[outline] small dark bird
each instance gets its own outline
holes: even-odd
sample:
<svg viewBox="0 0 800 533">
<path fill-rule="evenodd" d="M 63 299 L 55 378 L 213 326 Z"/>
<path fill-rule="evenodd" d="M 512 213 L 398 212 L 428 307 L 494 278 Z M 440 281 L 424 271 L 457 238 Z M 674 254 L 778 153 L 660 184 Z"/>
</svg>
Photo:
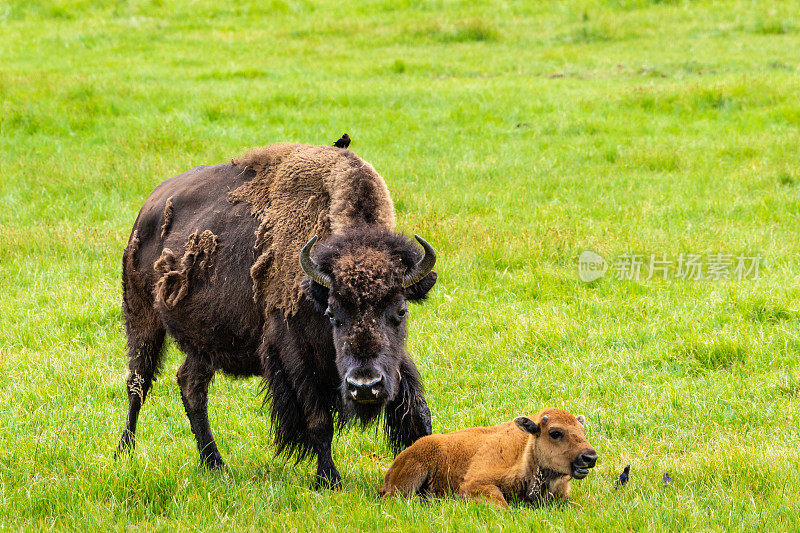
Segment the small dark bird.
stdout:
<svg viewBox="0 0 800 533">
<path fill-rule="evenodd" d="M 673 481 L 668 472 L 665 472 L 662 479 L 662 484 L 666 486 L 667 485 L 669 485 L 673 483 Z"/>
<path fill-rule="evenodd" d="M 630 464 L 623 468 L 623 471 L 615 482 L 615 488 L 619 488 L 628 482 L 629 478 Z"/>
<path fill-rule="evenodd" d="M 349 147 L 351 140 L 348 134 L 344 133 L 341 138 L 336 141 L 333 145 L 334 146 L 340 148 L 345 148 L 345 149 Z"/>
</svg>

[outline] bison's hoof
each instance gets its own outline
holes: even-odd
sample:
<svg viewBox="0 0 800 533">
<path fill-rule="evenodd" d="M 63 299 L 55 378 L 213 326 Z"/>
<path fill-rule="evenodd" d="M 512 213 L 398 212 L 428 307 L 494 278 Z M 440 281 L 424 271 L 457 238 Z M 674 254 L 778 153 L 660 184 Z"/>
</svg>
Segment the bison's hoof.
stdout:
<svg viewBox="0 0 800 533">
<path fill-rule="evenodd" d="M 314 484 L 314 488 L 317 490 L 325 489 L 340 490 L 342 486 L 341 476 L 337 470 L 334 469 L 329 471 L 318 471 L 315 477 Z"/>
<path fill-rule="evenodd" d="M 122 437 L 114 454 L 114 459 L 116 460 L 125 454 L 133 450 L 135 446 L 135 439 L 132 433 L 126 429 L 123 433 Z"/>
<path fill-rule="evenodd" d="M 206 468 L 210 470 L 222 470 L 226 469 L 226 465 L 219 454 L 203 458 L 202 465 Z"/>
</svg>

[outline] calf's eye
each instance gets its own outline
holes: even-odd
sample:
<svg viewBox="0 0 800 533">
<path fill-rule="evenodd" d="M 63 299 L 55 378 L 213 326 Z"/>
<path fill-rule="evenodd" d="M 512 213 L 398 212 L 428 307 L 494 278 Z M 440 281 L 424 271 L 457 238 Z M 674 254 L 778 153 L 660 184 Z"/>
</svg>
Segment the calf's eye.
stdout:
<svg viewBox="0 0 800 533">
<path fill-rule="evenodd" d="M 563 433 L 559 431 L 553 430 L 555 431 L 551 431 L 549 434 L 552 439 L 557 440 L 563 437 Z"/>
</svg>

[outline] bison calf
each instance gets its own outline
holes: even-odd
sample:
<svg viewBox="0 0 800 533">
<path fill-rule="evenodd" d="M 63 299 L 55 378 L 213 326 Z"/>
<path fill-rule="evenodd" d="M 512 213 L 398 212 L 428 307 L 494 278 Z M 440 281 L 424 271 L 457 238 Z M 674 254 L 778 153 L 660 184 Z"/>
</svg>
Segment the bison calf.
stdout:
<svg viewBox="0 0 800 533">
<path fill-rule="evenodd" d="M 551 408 L 544 410 L 533 418 L 519 417 L 510 422 L 491 427 L 470 428 L 446 434 L 431 435 L 422 438 L 398 455 L 386 474 L 380 493 L 386 496 L 408 496 L 416 494 L 440 496 L 450 492 L 457 492 L 467 498 L 489 501 L 503 507 L 507 506 L 509 499 L 534 502 L 550 498 L 568 498 L 570 493 L 570 479 L 584 479 L 599 457 L 584 436 L 583 415 L 576 417 L 566 411 Z"/>
</svg>

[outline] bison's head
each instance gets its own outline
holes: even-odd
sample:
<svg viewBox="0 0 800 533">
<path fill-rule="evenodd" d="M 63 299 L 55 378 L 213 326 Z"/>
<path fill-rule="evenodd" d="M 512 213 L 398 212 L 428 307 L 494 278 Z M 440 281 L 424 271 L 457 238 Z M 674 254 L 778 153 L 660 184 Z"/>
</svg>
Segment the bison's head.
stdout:
<svg viewBox="0 0 800 533">
<path fill-rule="evenodd" d="M 337 365 L 342 381 L 343 402 L 364 422 L 378 415 L 382 407 L 398 393 L 401 363 L 407 357 L 405 349 L 408 302 L 423 300 L 436 281 L 436 273 L 432 271 L 436 258 L 433 248 L 421 237 L 415 236 L 424 251 L 403 236 L 382 229 L 352 230 L 332 237 L 314 248 L 314 258 L 310 252 L 317 238 L 312 238 L 300 253 L 300 264 L 310 279 L 306 284 L 307 291 L 331 325 Z"/>
<path fill-rule="evenodd" d="M 538 421 L 525 417 L 519 417 L 514 420 L 519 428 L 531 435 L 529 443 L 532 448 L 529 458 L 540 468 L 564 475 L 570 475 L 574 478 L 581 479 L 587 476 L 590 469 L 595 466 L 598 456 L 596 452 L 586 439 L 584 433 L 584 415 L 575 416 L 568 412 L 558 409 L 551 409 L 543 410 L 538 416 Z"/>
</svg>

